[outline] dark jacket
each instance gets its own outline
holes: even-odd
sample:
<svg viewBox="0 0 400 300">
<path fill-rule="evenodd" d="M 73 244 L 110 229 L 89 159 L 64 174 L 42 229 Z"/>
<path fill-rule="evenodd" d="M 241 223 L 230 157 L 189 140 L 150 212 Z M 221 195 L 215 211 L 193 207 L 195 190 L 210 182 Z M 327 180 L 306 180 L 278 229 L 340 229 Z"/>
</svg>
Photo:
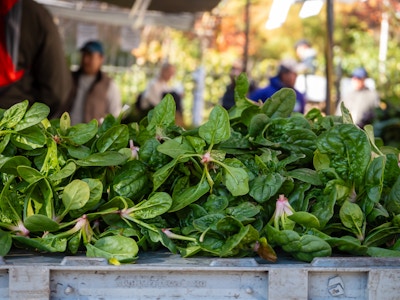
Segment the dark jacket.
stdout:
<svg viewBox="0 0 400 300">
<path fill-rule="evenodd" d="M 18 0 L 22 2 L 22 14 L 19 19 L 20 21 L 20 34 L 18 52 L 18 56 L 16 70 L 23 70 L 23 76 L 15 82 L 4 86 L 0 86 L 0 108 L 7 108 L 23 100 L 28 99 L 32 105 L 33 102 L 42 102 L 48 105 L 53 113 L 67 100 L 71 87 L 71 77 L 69 69 L 65 59 L 62 43 L 58 30 L 50 13 L 40 4 L 32 0 Z M 4 43 L 4 39 L 0 42 Z"/>
<path fill-rule="evenodd" d="M 254 101 L 259 101 L 260 99 L 263 103 L 275 93 L 284 87 L 284 86 L 279 77 L 280 76 L 275 76 L 270 79 L 270 84 L 264 88 L 258 89 L 249 94 L 249 99 L 250 99 Z M 296 103 L 295 107 L 293 111 L 295 112 L 299 112 L 304 113 L 305 107 L 305 99 L 303 94 L 297 90 L 293 89 L 295 91 L 296 95 Z"/>
<path fill-rule="evenodd" d="M 93 84 L 90 88 L 87 94 L 85 99 L 84 110 L 84 122 L 86 123 L 94 119 L 100 120 L 109 113 L 109 107 L 107 97 L 107 93 L 110 85 L 111 79 L 108 75 L 101 71 L 99 71 Z M 72 73 L 73 83 L 73 87 L 71 91 L 71 94 L 66 104 L 63 109 L 63 111 L 71 112 L 72 107 L 76 96 L 79 78 L 82 73 L 80 69 Z"/>
</svg>

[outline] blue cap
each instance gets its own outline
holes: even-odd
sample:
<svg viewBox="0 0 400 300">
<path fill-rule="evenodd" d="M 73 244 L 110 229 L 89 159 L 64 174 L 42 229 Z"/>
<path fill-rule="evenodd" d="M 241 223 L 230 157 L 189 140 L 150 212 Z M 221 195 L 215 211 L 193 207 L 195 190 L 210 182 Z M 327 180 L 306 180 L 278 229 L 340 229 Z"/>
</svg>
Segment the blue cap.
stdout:
<svg viewBox="0 0 400 300">
<path fill-rule="evenodd" d="M 353 71 L 352 76 L 353 77 L 359 78 L 360 79 L 367 78 L 368 76 L 368 74 L 364 67 L 360 67 L 358 68 L 357 68 Z"/>
<path fill-rule="evenodd" d="M 103 48 L 102 43 L 98 41 L 93 40 L 91 41 L 86 42 L 80 50 L 80 51 L 85 52 L 93 53 L 97 52 L 101 54 L 102 56 L 104 53 L 104 52 Z"/>
</svg>

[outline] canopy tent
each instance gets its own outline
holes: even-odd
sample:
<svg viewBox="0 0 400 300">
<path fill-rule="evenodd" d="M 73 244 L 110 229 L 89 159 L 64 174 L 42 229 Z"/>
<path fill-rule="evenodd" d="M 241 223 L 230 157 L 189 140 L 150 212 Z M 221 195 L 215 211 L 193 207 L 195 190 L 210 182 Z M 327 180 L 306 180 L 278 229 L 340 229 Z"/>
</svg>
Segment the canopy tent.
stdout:
<svg viewBox="0 0 400 300">
<path fill-rule="evenodd" d="M 50 0 L 35 0 L 45 5 L 55 16 L 65 17 L 79 21 L 100 22 L 104 24 L 138 27 L 145 26 L 163 26 L 185 31 L 192 30 L 197 16 L 203 12 L 210 11 L 217 6 L 220 0 L 193 0 L 189 1 L 183 0 L 110 0 L 82 1 Z M 89 5 L 91 4 L 99 4 L 97 5 Z"/>
<path fill-rule="evenodd" d="M 140 2 L 144 3 L 148 3 L 147 10 L 154 11 L 158 11 L 166 13 L 178 13 L 187 12 L 194 13 L 198 12 L 211 11 L 215 7 L 216 7 L 220 0 L 164 0 L 153 0 L 149 1 L 137 0 L 98 0 L 98 1 L 107 3 L 126 8 L 131 8 L 138 5 Z"/>
</svg>

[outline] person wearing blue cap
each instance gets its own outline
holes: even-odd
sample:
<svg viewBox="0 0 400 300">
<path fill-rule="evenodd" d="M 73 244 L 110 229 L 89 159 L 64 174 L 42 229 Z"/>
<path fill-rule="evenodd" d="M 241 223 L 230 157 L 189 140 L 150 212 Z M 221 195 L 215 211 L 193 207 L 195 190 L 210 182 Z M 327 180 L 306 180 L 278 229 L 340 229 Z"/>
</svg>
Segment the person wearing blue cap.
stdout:
<svg viewBox="0 0 400 300">
<path fill-rule="evenodd" d="M 121 99 L 119 90 L 114 80 L 101 70 L 102 65 L 104 61 L 104 51 L 102 43 L 96 40 L 89 40 L 81 48 L 81 63 L 79 69 L 72 73 L 74 87 L 72 91 L 71 96 L 67 104 L 62 110 L 69 112 L 72 126 L 79 123 L 86 123 L 96 118 L 100 123 L 106 115 L 111 114 L 117 117 L 121 111 Z"/>
<path fill-rule="evenodd" d="M 355 124 L 361 127 L 369 123 L 373 116 L 374 110 L 380 105 L 380 101 L 378 93 L 374 90 L 368 88 L 365 83 L 368 76 L 366 69 L 362 67 L 359 67 L 353 70 L 351 80 L 352 90 L 344 95 L 337 105 L 336 115 L 341 115 L 341 111 L 340 107 L 342 102 L 350 113 Z"/>
</svg>

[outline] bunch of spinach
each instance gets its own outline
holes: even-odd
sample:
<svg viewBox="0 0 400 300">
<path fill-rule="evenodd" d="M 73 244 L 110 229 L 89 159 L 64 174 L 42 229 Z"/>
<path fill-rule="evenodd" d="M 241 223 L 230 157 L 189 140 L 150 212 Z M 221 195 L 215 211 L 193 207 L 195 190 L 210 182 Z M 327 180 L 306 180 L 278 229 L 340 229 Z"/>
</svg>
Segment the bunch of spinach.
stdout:
<svg viewBox="0 0 400 300">
<path fill-rule="evenodd" d="M 276 261 L 278 249 L 300 260 L 309 261 L 318 256 L 329 256 L 334 252 L 376 256 L 400 256 L 400 250 L 400 184 L 399 149 L 388 147 L 374 137 L 372 126 L 361 129 L 354 125 L 346 108 L 342 107 L 343 117 L 325 116 L 315 109 L 304 115 L 292 113 L 296 96 L 292 89 L 282 89 L 264 103 L 255 103 L 247 99 L 248 82 L 244 75 L 240 75 L 236 83 L 235 96 L 236 105 L 228 111 L 218 105 L 213 108 L 206 123 L 192 130 L 185 130 L 175 125 L 175 103 L 171 95 L 167 95 L 160 104 L 138 123 L 123 124 L 120 118 L 108 116 L 100 126 L 95 120 L 88 123 L 71 126 L 67 112 L 59 119 L 47 120 L 49 108 L 38 102 L 28 108 L 28 102 L 24 101 L 0 113 L 0 229 L 0 255 L 6 255 L 13 246 L 50 252 L 77 253 L 84 250 L 88 256 L 102 256 L 115 264 L 135 261 L 139 252 L 164 248 L 187 257 L 195 255 L 238 257 L 258 254 L 267 260 Z"/>
</svg>

